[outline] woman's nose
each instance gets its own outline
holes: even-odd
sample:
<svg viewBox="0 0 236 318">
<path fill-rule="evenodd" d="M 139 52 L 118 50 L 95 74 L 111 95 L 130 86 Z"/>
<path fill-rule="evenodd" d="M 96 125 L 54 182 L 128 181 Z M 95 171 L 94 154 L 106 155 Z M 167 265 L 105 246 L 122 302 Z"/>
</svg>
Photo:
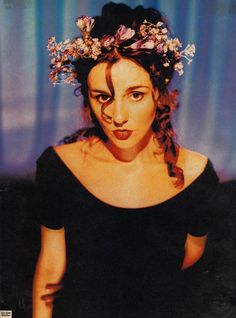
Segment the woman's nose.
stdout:
<svg viewBox="0 0 236 318">
<path fill-rule="evenodd" d="M 127 122 L 128 120 L 128 114 L 127 110 L 125 106 L 122 102 L 114 102 L 113 109 L 113 122 L 115 126 L 121 126 Z"/>
</svg>

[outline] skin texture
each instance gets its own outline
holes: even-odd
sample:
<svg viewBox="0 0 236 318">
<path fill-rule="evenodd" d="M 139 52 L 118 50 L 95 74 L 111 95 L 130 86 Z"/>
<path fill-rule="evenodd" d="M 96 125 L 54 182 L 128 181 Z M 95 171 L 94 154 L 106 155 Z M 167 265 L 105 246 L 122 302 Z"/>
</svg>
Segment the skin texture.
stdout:
<svg viewBox="0 0 236 318">
<path fill-rule="evenodd" d="M 64 229 L 54 230 L 49 229 L 41 225 L 41 250 L 36 267 L 33 284 L 33 318 L 37 318 L 42 317 L 47 318 L 52 317 L 52 312 L 53 306 L 52 302 L 55 296 L 48 296 L 47 301 L 43 300 L 43 295 L 48 295 L 55 292 L 60 288 L 59 284 L 64 274 L 66 266 L 66 257 L 65 234 Z M 47 286 L 48 284 L 52 284 L 51 286 Z"/>
<path fill-rule="evenodd" d="M 184 171 L 185 183 L 183 188 L 177 189 L 168 175 L 162 152 L 153 138 L 154 134 L 151 127 L 155 114 L 159 92 L 154 90 L 148 73 L 141 67 L 128 59 L 121 59 L 111 67 L 111 77 L 115 93 L 113 98 L 105 80 L 106 63 L 100 63 L 92 69 L 88 77 L 89 99 L 91 106 L 97 118 L 108 138 L 108 142 L 105 143 L 95 137 L 88 141 L 81 141 L 71 144 L 54 147 L 54 149 L 71 172 L 94 196 L 111 205 L 129 208 L 136 208 L 159 204 L 169 199 L 185 189 L 201 174 L 205 167 L 207 158 L 195 152 L 180 148 L 178 164 Z M 64 228 L 57 230 L 52 230 L 42 226 L 42 235 L 41 250 L 36 269 L 34 280 L 33 307 L 33 318 L 50 318 L 52 314 L 54 294 L 61 287 L 60 282 L 66 269 L 66 241 Z M 198 261 L 204 252 L 207 236 L 197 237 L 188 234 L 185 244 L 185 255 L 182 266 L 184 270 Z M 134 131 L 127 140 L 118 140 L 113 133 L 113 129 L 129 129 Z M 104 120 L 101 111 L 102 103 L 110 101 L 104 112 L 112 118 L 111 123 Z"/>
<path fill-rule="evenodd" d="M 89 95 L 89 99 L 92 109 L 109 140 L 107 144 L 112 153 L 116 155 L 120 160 L 127 161 L 133 160 L 143 147 L 148 135 L 152 135 L 151 125 L 155 117 L 157 100 L 159 95 L 158 91 L 153 89 L 149 74 L 142 68 L 135 63 L 127 59 L 121 59 L 112 66 L 111 73 L 112 82 L 114 87 L 115 95 L 113 99 L 106 82 L 105 73 L 106 75 L 106 63 L 100 63 L 92 69 L 88 77 Z M 126 129 L 133 130 L 132 136 L 126 140 L 118 140 L 111 131 L 117 129 Z M 111 101 L 108 107 L 106 108 L 105 113 L 112 117 L 112 123 L 107 123 L 103 118 L 101 112 L 101 106 L 107 100 Z"/>
</svg>

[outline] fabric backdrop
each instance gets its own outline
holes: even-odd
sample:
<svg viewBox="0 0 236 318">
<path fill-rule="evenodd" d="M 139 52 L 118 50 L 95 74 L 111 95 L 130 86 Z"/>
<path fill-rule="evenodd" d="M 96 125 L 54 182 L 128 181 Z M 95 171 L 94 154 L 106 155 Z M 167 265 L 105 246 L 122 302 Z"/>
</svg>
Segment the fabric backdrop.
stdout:
<svg viewBox="0 0 236 318">
<path fill-rule="evenodd" d="M 64 136 L 81 127 L 81 98 L 73 95 L 73 87 L 68 85 L 53 87 L 48 79 L 49 69 L 49 59 L 46 47 L 47 38 L 55 34 L 58 41 L 79 35 L 74 22 L 76 17 L 80 15 L 97 15 L 107 1 L 57 0 L 0 0 L 0 48 L 0 176 L 32 178 L 35 168 L 35 160 L 48 145 L 55 144 Z M 167 16 L 173 34 L 181 39 L 184 44 L 195 43 L 197 51 L 193 62 L 190 66 L 186 66 L 184 76 L 180 77 L 176 76 L 173 85 L 181 90 L 181 106 L 175 117 L 174 122 L 180 144 L 202 153 L 210 157 L 222 179 L 236 178 L 236 110 L 235 106 L 236 88 L 235 82 L 236 66 L 235 58 L 236 48 L 236 0 L 147 0 L 145 1 L 122 1 L 133 7 L 142 3 L 145 7 L 154 7 L 160 10 Z"/>
</svg>

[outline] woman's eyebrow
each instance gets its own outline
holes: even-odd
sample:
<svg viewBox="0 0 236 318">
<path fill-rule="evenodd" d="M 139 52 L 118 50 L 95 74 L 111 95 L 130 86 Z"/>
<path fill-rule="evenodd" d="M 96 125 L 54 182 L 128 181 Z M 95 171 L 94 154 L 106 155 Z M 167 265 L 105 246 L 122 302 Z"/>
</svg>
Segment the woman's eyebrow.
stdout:
<svg viewBox="0 0 236 318">
<path fill-rule="evenodd" d="M 147 89 L 151 88 L 149 86 L 141 85 L 134 85 L 136 86 L 132 86 L 128 88 L 127 87 L 126 93 L 129 93 L 131 91 L 142 88 L 149 88 Z M 90 93 L 97 93 L 104 94 L 108 94 L 111 92 L 99 89 L 90 89 Z"/>
<path fill-rule="evenodd" d="M 148 88 L 149 90 L 150 87 L 143 85 L 138 85 L 130 87 L 125 91 L 128 92 L 141 88 Z"/>
<path fill-rule="evenodd" d="M 93 93 L 98 93 L 105 94 L 109 94 L 109 92 L 107 91 L 102 90 L 98 89 L 91 89 L 90 92 Z"/>
</svg>

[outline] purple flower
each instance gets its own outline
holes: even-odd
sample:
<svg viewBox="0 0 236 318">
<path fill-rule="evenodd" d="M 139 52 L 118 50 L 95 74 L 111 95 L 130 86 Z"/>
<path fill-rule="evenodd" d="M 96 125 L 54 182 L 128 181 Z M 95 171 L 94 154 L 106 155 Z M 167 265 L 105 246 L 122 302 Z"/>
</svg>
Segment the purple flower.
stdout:
<svg viewBox="0 0 236 318">
<path fill-rule="evenodd" d="M 103 36 L 103 37 L 101 41 L 101 46 L 106 47 L 104 48 L 109 48 L 110 46 L 115 40 L 114 36 L 107 35 Z"/>
<path fill-rule="evenodd" d="M 135 32 L 134 30 L 130 28 L 126 28 L 124 25 L 120 25 L 120 26 L 116 33 L 115 37 L 118 44 L 122 42 L 130 39 L 134 36 Z"/>
</svg>

